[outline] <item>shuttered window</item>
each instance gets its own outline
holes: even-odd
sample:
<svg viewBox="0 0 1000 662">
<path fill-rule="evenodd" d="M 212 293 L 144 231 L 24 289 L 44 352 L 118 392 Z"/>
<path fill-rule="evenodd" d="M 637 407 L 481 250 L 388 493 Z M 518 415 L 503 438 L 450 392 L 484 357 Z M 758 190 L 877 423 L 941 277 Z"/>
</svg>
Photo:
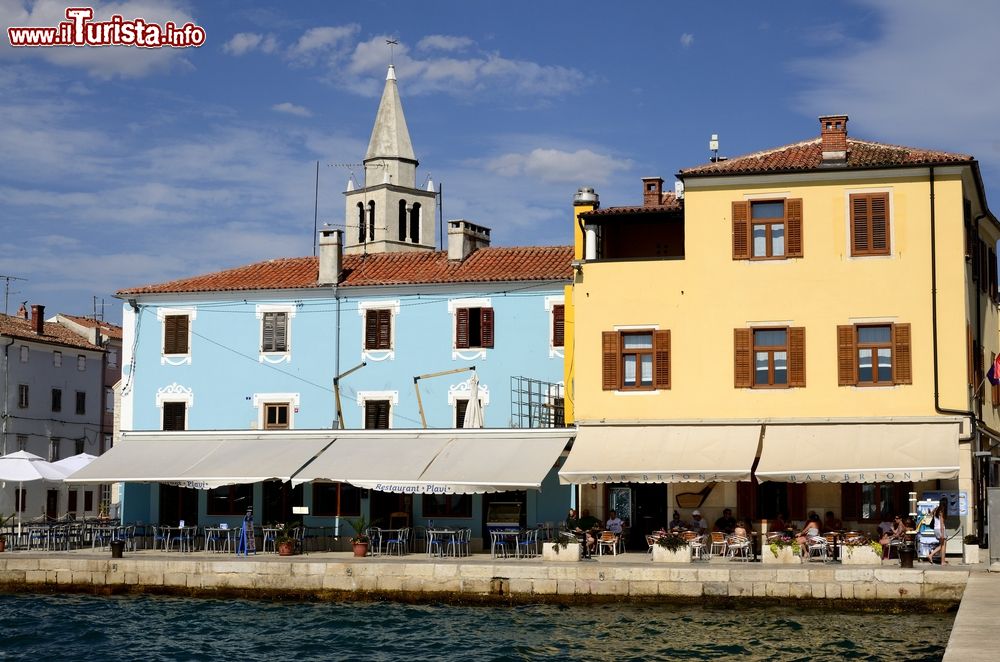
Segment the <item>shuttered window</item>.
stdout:
<svg viewBox="0 0 1000 662">
<path fill-rule="evenodd" d="M 494 312 L 492 308 L 456 308 L 456 348 L 462 349 L 473 348 L 494 348 Z"/>
<path fill-rule="evenodd" d="M 850 195 L 850 205 L 852 252 L 852 256 L 879 255 L 888 255 L 890 251 L 890 226 L 888 193 L 854 194 Z"/>
<path fill-rule="evenodd" d="M 168 315 L 164 317 L 164 354 L 187 354 L 189 351 L 188 339 L 189 333 L 189 317 L 186 315 Z"/>
<path fill-rule="evenodd" d="M 997 265 L 997 252 L 992 248 L 988 248 L 988 260 L 987 264 L 988 272 L 988 285 L 990 297 L 994 302 L 998 302 L 998 288 Z"/>
<path fill-rule="evenodd" d="M 734 387 L 739 388 L 784 388 L 805 386 L 805 329 L 801 327 L 783 328 L 734 328 Z"/>
<path fill-rule="evenodd" d="M 165 431 L 180 431 L 185 430 L 186 424 L 185 416 L 186 406 L 185 402 L 163 402 L 163 414 L 162 429 Z"/>
<path fill-rule="evenodd" d="M 739 201 L 732 204 L 732 236 L 734 260 L 750 259 L 755 260 L 778 259 L 803 256 L 802 199 L 781 199 L 779 200 Z"/>
<path fill-rule="evenodd" d="M 670 342 L 670 330 L 650 330 L 648 331 L 606 332 L 602 333 L 602 389 L 607 390 L 640 390 L 669 389 L 671 369 Z"/>
<path fill-rule="evenodd" d="M 389 429 L 390 400 L 365 400 L 365 429 Z"/>
<path fill-rule="evenodd" d="M 392 313 L 391 309 L 368 309 L 365 314 L 365 350 L 387 350 L 392 349 L 391 335 Z"/>
<path fill-rule="evenodd" d="M 565 341 L 565 306 L 562 304 L 557 304 L 552 307 L 552 343 L 553 347 L 564 347 Z"/>
<path fill-rule="evenodd" d="M 991 403 L 994 408 L 1000 406 L 1000 384 L 994 385 L 991 384 Z M 996 354 L 991 352 L 991 358 L 990 367 L 994 364 L 996 358 Z"/>
<path fill-rule="evenodd" d="M 287 340 L 288 332 L 288 317 L 287 313 L 281 312 L 267 312 L 263 314 L 262 333 L 262 352 L 284 352 L 288 351 L 288 345 Z"/>
<path fill-rule="evenodd" d="M 885 386 L 912 383 L 911 337 L 909 324 L 877 324 L 867 325 L 839 326 L 837 334 L 838 350 L 838 383 L 842 386 L 852 385 L 863 386 Z"/>
</svg>

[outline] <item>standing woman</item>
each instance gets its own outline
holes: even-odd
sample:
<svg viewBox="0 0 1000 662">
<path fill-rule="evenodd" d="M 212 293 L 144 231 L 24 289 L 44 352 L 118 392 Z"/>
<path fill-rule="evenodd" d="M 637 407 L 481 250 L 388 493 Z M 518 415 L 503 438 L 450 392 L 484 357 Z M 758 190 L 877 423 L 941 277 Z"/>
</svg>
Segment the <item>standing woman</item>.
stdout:
<svg viewBox="0 0 1000 662">
<path fill-rule="evenodd" d="M 933 563 L 935 554 L 940 554 L 940 565 L 946 565 L 946 546 L 947 538 L 945 528 L 945 518 L 947 515 L 947 498 L 942 498 L 939 503 L 938 507 L 932 512 L 932 524 L 935 535 L 938 541 L 938 545 L 928 554 L 928 562 Z"/>
</svg>

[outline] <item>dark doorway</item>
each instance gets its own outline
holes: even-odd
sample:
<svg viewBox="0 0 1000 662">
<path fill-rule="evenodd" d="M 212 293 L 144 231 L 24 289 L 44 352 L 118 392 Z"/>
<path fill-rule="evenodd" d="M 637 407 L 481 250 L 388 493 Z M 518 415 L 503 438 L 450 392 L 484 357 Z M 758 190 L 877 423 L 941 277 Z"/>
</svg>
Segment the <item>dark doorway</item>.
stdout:
<svg viewBox="0 0 1000 662">
<path fill-rule="evenodd" d="M 46 495 L 46 517 L 51 520 L 58 519 L 58 514 L 59 491 L 58 489 L 48 489 Z"/>
<path fill-rule="evenodd" d="M 407 526 L 412 525 L 412 496 L 371 490 L 369 499 L 371 525 L 380 527 Z"/>
<path fill-rule="evenodd" d="M 293 487 L 287 482 L 273 480 L 262 482 L 262 510 L 260 522 L 264 524 L 285 523 L 302 520 L 302 516 L 293 514 L 292 510 L 294 506 L 303 506 L 303 484 Z"/>
<path fill-rule="evenodd" d="M 665 525 L 669 522 L 670 518 L 668 498 L 668 485 L 662 484 L 631 483 L 634 497 L 635 520 L 632 525 L 628 542 L 629 547 L 633 549 L 646 549 L 645 536 Z"/>
<path fill-rule="evenodd" d="M 177 526 L 182 519 L 188 526 L 198 524 L 198 497 L 199 491 L 195 489 L 161 484 L 159 498 L 159 521 L 161 525 Z"/>
<path fill-rule="evenodd" d="M 498 529 L 509 528 L 516 528 L 523 529 L 527 528 L 527 491 L 509 491 L 505 492 L 484 494 L 482 508 L 482 534 L 484 538 L 488 538 L 488 527 L 491 517 L 498 521 L 492 522 Z M 491 507 L 493 503 L 502 504 L 518 504 L 518 505 Z M 512 521 L 517 511 L 519 513 L 517 522 Z"/>
</svg>

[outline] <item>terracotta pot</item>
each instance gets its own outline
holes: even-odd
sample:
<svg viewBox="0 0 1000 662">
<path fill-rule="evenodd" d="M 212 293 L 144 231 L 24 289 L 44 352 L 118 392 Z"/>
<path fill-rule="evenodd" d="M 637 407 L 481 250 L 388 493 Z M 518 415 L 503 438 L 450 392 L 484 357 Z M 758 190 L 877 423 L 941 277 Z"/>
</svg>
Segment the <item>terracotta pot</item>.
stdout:
<svg viewBox="0 0 1000 662">
<path fill-rule="evenodd" d="M 279 543 L 277 547 L 279 556 L 289 556 L 294 555 L 295 549 L 295 542 L 283 542 Z"/>
<path fill-rule="evenodd" d="M 369 546 L 369 542 L 357 542 L 352 544 L 353 546 L 353 552 L 355 557 L 363 557 L 367 555 Z"/>
<path fill-rule="evenodd" d="M 6 542 L 5 536 L 1 535 L 0 536 L 0 552 L 5 552 Z"/>
</svg>

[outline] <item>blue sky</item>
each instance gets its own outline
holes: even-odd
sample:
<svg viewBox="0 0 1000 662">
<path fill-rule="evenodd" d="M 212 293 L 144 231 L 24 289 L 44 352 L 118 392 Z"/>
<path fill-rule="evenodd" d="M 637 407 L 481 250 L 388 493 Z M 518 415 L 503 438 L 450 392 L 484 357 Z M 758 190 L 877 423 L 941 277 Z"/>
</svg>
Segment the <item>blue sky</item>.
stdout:
<svg viewBox="0 0 1000 662">
<path fill-rule="evenodd" d="M 407 121 L 423 177 L 443 183 L 445 218 L 467 218 L 492 228 L 495 245 L 569 243 L 572 193 L 582 184 L 596 187 L 604 206 L 640 203 L 642 176 L 659 175 L 671 183 L 676 170 L 706 161 L 709 134 L 719 133 L 723 153 L 730 156 L 815 137 L 820 113 L 848 113 L 854 137 L 973 154 L 980 160 L 993 209 L 1000 209 L 999 52 L 995 47 L 1000 5 L 994 2 L 855 1 L 839 3 L 649 2 L 362 2 L 142 1 L 93 4 L 98 18 L 115 13 L 161 23 L 193 21 L 207 30 L 206 45 L 195 49 L 77 48 L 11 49 L 4 29 L 0 56 L 0 273 L 28 279 L 13 283 L 9 313 L 23 300 L 46 305 L 47 312 L 90 313 L 93 295 L 107 300 L 107 320 L 121 321 L 117 289 L 213 271 L 264 259 L 312 254 L 315 163 L 320 161 L 319 222 L 343 223 L 346 169 L 327 164 L 360 162 L 364 155 L 388 64 L 387 35 L 399 40 L 394 57 Z M 66 3 L 0 0 L 1 25 L 56 25 Z"/>
</svg>

